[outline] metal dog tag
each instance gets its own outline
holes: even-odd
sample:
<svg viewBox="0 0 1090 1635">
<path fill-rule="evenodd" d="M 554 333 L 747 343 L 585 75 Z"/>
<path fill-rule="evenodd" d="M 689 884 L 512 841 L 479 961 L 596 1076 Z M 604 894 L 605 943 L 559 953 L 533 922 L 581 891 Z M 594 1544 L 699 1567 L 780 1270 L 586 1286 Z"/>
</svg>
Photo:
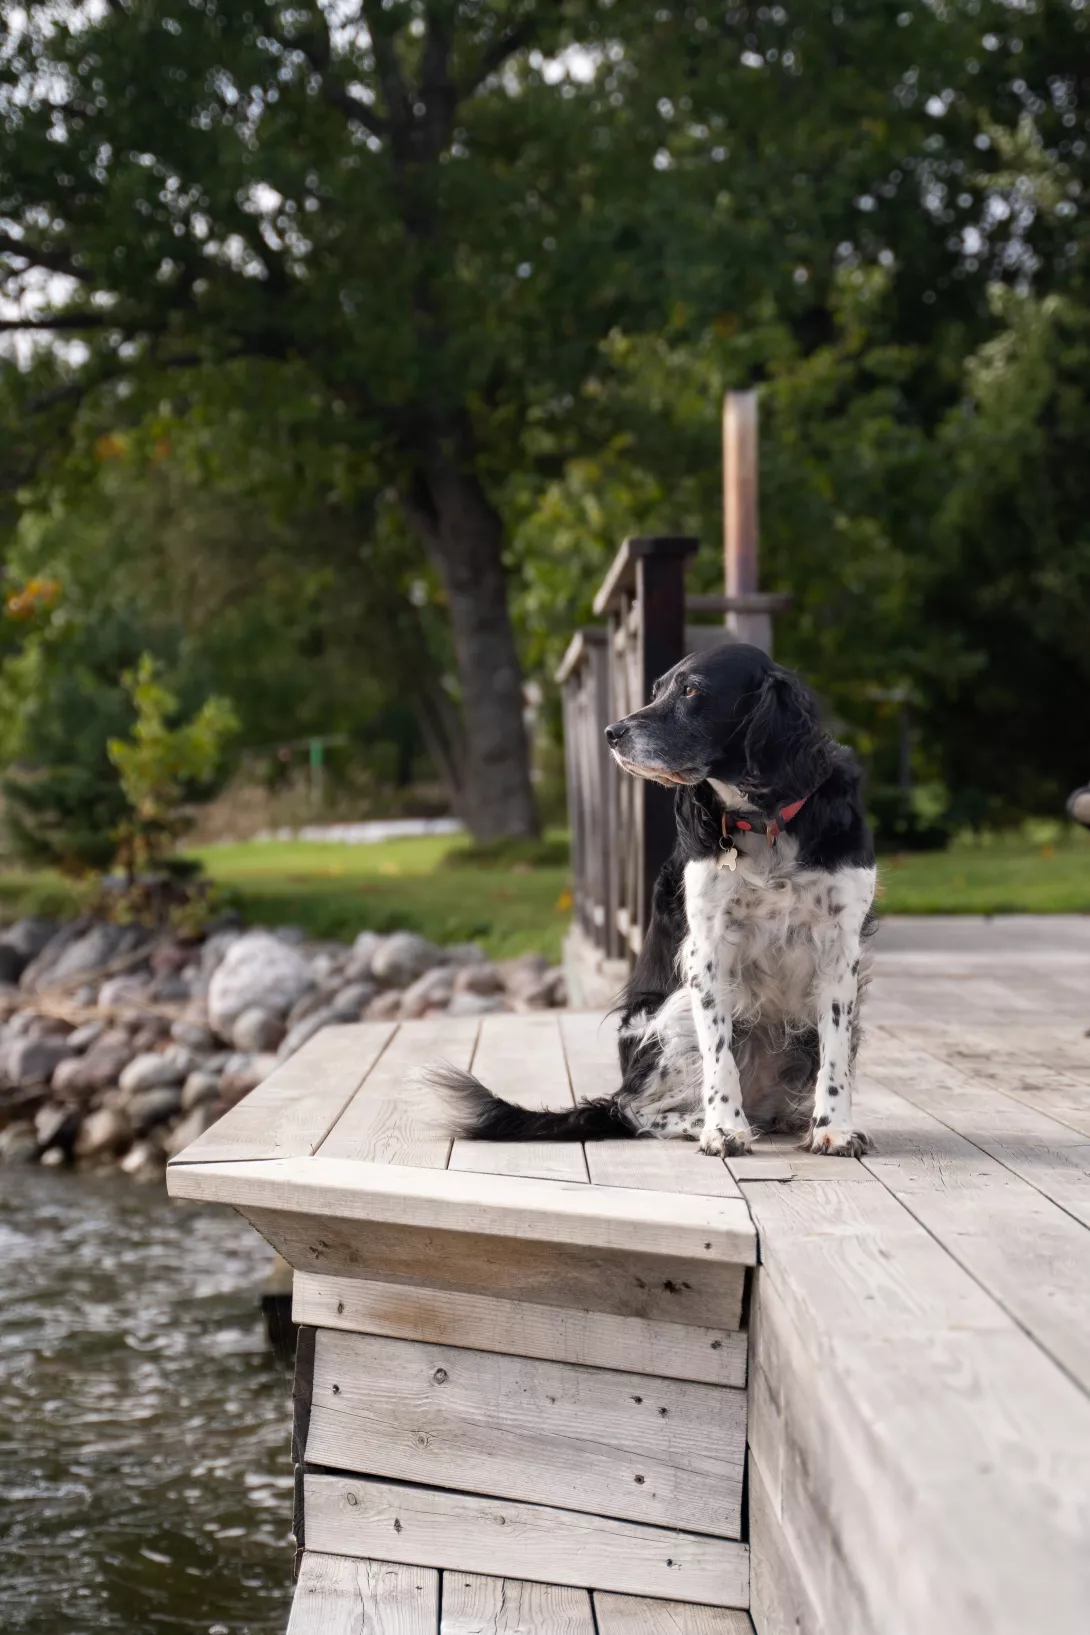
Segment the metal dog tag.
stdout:
<svg viewBox="0 0 1090 1635">
<path fill-rule="evenodd" d="M 719 851 L 717 858 L 717 863 L 719 867 L 727 867 L 733 872 L 736 868 L 738 853 L 737 848 L 732 845 L 728 849 Z"/>
</svg>

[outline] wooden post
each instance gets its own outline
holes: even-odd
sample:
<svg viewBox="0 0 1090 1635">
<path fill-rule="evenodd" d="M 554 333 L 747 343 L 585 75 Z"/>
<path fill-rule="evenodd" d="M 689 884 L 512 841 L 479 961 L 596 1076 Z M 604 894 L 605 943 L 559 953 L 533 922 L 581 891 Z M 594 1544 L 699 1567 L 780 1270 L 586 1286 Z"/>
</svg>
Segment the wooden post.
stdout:
<svg viewBox="0 0 1090 1635">
<path fill-rule="evenodd" d="M 726 393 L 723 414 L 724 532 L 725 588 L 727 597 L 751 597 L 758 592 L 759 519 L 758 510 L 758 404 L 755 390 Z M 725 616 L 726 627 L 737 640 L 755 645 L 771 654 L 772 638 L 770 613 L 755 611 L 729 611 Z"/>
</svg>

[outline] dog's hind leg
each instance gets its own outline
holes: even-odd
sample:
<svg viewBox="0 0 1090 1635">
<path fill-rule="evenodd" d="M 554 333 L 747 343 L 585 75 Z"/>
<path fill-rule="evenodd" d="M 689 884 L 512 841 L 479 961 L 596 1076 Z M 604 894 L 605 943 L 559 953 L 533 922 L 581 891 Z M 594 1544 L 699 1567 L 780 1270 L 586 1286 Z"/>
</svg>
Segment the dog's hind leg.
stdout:
<svg viewBox="0 0 1090 1635">
<path fill-rule="evenodd" d="M 808 1145 L 813 1152 L 830 1155 L 861 1156 L 870 1146 L 868 1138 L 853 1127 L 852 1097 L 855 1045 L 858 1035 L 857 1011 L 862 953 L 862 933 L 874 893 L 875 870 L 860 868 L 840 870 L 830 881 L 830 926 L 821 936 L 815 994 L 820 1048 L 820 1063 L 815 1091 L 814 1113 Z"/>
</svg>

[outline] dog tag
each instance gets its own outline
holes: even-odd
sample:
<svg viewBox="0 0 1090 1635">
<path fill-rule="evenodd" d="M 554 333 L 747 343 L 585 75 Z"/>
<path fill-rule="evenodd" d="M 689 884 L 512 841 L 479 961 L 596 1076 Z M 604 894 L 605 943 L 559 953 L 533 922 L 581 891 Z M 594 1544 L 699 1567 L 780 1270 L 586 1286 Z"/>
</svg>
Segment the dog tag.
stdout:
<svg viewBox="0 0 1090 1635">
<path fill-rule="evenodd" d="M 717 858 L 717 863 L 719 867 L 727 867 L 733 872 L 735 871 L 737 862 L 738 854 L 737 848 L 732 845 L 728 849 L 719 851 Z"/>
</svg>

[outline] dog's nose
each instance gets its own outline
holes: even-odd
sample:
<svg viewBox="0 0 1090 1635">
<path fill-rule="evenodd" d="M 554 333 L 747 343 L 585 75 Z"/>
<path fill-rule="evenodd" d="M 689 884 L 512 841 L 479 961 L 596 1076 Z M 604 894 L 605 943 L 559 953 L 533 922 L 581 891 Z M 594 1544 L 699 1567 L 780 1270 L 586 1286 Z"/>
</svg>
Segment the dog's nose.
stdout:
<svg viewBox="0 0 1090 1635">
<path fill-rule="evenodd" d="M 614 747 L 624 738 L 628 731 L 628 726 L 623 720 L 606 726 L 604 730 L 609 746 Z"/>
</svg>

